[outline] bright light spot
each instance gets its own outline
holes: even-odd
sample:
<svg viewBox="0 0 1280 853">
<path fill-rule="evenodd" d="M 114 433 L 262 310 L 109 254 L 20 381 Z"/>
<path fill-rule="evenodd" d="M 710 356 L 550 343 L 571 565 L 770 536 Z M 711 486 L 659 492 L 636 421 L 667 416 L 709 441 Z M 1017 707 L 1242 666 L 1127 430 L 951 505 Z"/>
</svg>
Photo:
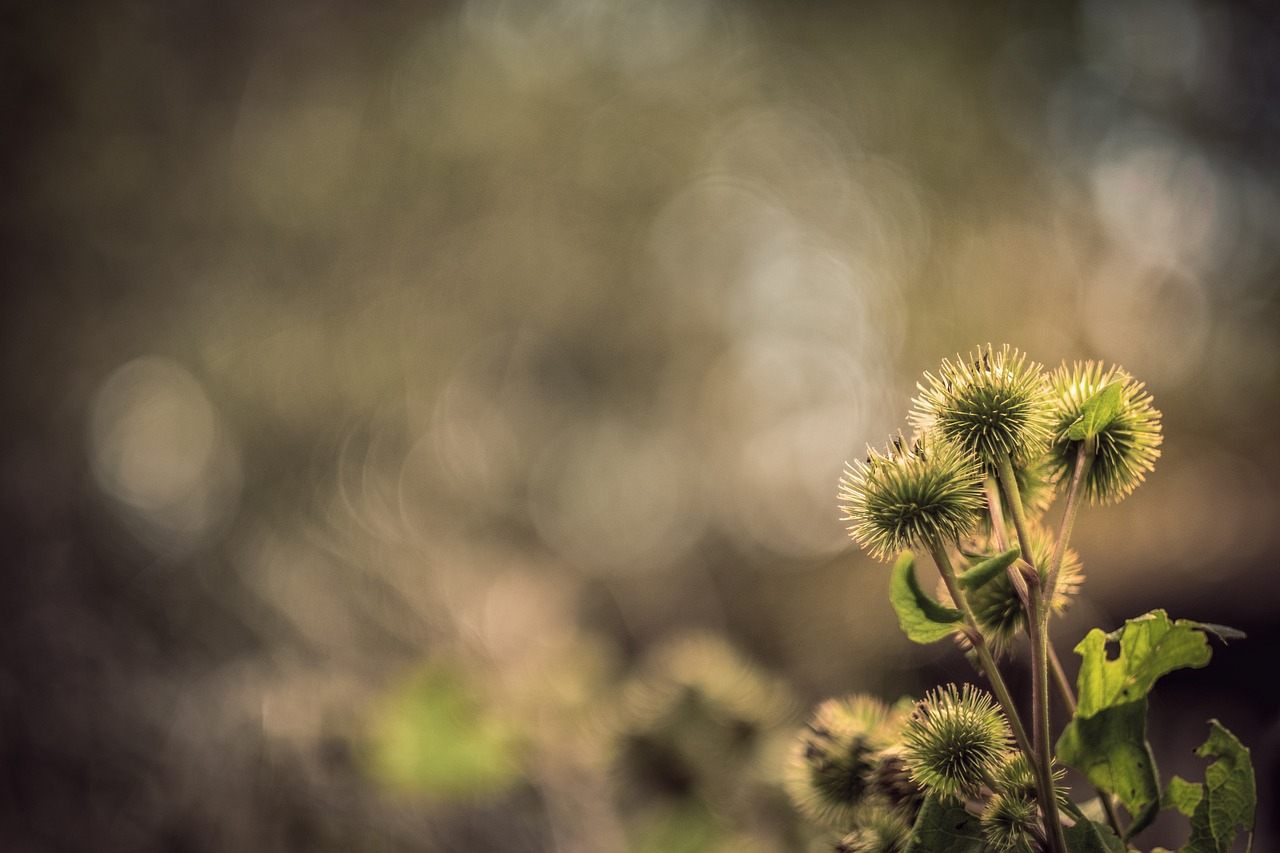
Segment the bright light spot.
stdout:
<svg viewBox="0 0 1280 853">
<path fill-rule="evenodd" d="M 190 374 L 173 362 L 151 357 L 131 361 L 114 372 L 98 392 L 91 417 L 90 438 L 91 459 L 98 484 L 128 511 L 128 516 L 144 540 L 163 549 L 193 543 L 230 513 L 239 491 L 240 473 L 238 453 L 228 440 L 202 387 Z"/>
<path fill-rule="evenodd" d="M 1122 262 L 1103 265 L 1085 288 L 1083 309 L 1087 332 L 1095 351 L 1106 354 L 1149 383 L 1177 383 L 1202 359 L 1211 324 L 1211 307 L 1203 282 L 1183 272 L 1165 268 L 1136 266 Z"/>
<path fill-rule="evenodd" d="M 865 438 L 867 406 L 880 403 L 876 383 L 868 378 L 865 366 L 834 345 L 820 345 L 797 336 L 760 336 L 726 354 L 709 375 L 706 384 L 706 426 L 718 460 L 707 488 L 713 492 L 726 529 L 761 548 L 792 557 L 812 557 L 833 553 L 848 546 L 842 529 L 836 521 L 835 490 L 840 468 L 849 451 Z"/>
<path fill-rule="evenodd" d="M 652 432 L 606 420 L 567 435 L 536 464 L 530 489 L 529 508 L 535 524 L 546 541 L 561 554 L 588 572 L 653 572 L 675 565 L 703 529 L 701 506 L 693 491 L 695 467 L 690 464 L 692 454 L 673 433 Z"/>
<path fill-rule="evenodd" d="M 1093 174 L 1093 191 L 1099 217 L 1111 235 L 1131 256 L 1150 263 L 1168 263 L 1174 258 L 1203 272 L 1233 247 L 1232 236 L 1237 230 L 1236 201 L 1230 183 L 1222 180 L 1204 157 L 1196 150 L 1154 127 L 1140 126 L 1116 129 L 1102 145 Z"/>
</svg>

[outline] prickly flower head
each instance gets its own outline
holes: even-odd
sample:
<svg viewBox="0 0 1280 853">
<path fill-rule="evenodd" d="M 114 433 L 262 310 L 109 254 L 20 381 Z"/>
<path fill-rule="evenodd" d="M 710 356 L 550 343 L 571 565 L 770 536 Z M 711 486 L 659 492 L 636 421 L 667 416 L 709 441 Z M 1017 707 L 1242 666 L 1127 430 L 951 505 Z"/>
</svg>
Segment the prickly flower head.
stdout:
<svg viewBox="0 0 1280 853">
<path fill-rule="evenodd" d="M 870 449 L 866 461 L 847 466 L 840 483 L 839 497 L 851 537 L 877 559 L 887 559 L 902 550 L 917 547 L 927 548 L 936 543 L 949 543 L 971 532 L 979 521 L 979 512 L 984 505 L 982 469 L 975 459 L 956 446 L 923 438 L 909 449 L 900 437 L 890 444 L 885 454 Z"/>
<path fill-rule="evenodd" d="M 989 847 L 997 853 L 1033 853 L 1040 848 L 1036 840 L 1037 834 L 1041 834 L 1038 818 L 1038 808 L 1033 799 L 1021 794 L 995 794 L 987 804 L 981 816 L 981 824 L 983 837 Z"/>
<path fill-rule="evenodd" d="M 1154 467 L 1162 440 L 1160 412 L 1153 407 L 1151 395 L 1144 390 L 1144 386 L 1116 365 L 1104 370 L 1101 363 L 1090 361 L 1068 367 L 1064 364 L 1052 373 L 1051 380 L 1054 397 L 1054 434 L 1048 458 L 1059 477 L 1070 480 L 1080 442 L 1070 439 L 1069 430 L 1080 416 L 1085 403 L 1095 394 L 1113 383 L 1119 386 L 1119 402 L 1112 419 L 1096 437 L 1096 455 L 1083 486 L 1090 501 L 1096 504 L 1116 503 L 1133 491 Z"/>
<path fill-rule="evenodd" d="M 893 735 L 885 729 L 891 720 L 890 709 L 875 697 L 859 694 L 825 701 L 819 705 L 793 745 L 785 781 L 787 791 L 797 808 L 813 820 L 833 828 L 847 829 L 854 824 L 869 794 L 879 752 Z"/>
<path fill-rule="evenodd" d="M 930 692 L 919 704 L 904 728 L 904 760 L 909 771 L 922 788 L 942 798 L 955 799 L 975 791 L 1000 768 L 1010 747 L 1011 735 L 1007 722 L 989 694 L 965 684 L 963 688 L 949 685 Z"/>
<path fill-rule="evenodd" d="M 1008 573 L 1001 573 L 969 593 L 968 599 L 976 620 L 984 635 L 997 653 L 1007 652 L 1026 628 L 1028 615 Z M 1052 610 L 1057 613 L 1065 611 L 1078 592 L 1083 580 L 1082 564 L 1076 552 L 1070 548 L 1066 548 L 1050 603 Z M 1029 534 L 1031 553 L 1027 559 L 1038 571 L 1042 579 L 1046 578 L 1053 554 L 1055 542 L 1050 533 L 1039 523 L 1029 522 Z M 981 554 L 968 558 L 969 568 L 982 561 Z M 987 551 L 995 551 L 994 545 L 987 541 L 982 548 Z"/>
<path fill-rule="evenodd" d="M 1001 458 L 1007 455 L 1017 468 L 1035 461 L 1043 452 L 1051 437 L 1048 382 L 1041 365 L 1027 360 L 1025 355 L 1007 345 L 996 351 L 989 345 L 953 362 L 944 360 L 937 375 L 926 373 L 911 415 L 912 423 L 918 428 L 936 430 L 945 440 L 956 444 L 977 456 L 990 471 L 995 471 Z"/>
</svg>

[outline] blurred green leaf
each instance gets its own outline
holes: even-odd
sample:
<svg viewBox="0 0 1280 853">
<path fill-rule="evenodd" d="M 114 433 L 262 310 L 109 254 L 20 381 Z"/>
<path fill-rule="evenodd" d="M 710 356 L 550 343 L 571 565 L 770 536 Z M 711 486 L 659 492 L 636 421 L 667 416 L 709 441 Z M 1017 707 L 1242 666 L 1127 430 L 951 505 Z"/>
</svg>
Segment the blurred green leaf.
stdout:
<svg viewBox="0 0 1280 853">
<path fill-rule="evenodd" d="M 1125 853 L 1125 845 L 1110 827 L 1087 819 L 1081 819 L 1071 826 L 1064 829 L 1064 838 L 1066 842 L 1068 853 Z"/>
<path fill-rule="evenodd" d="M 949 635 L 959 628 L 962 615 L 960 611 L 943 605 L 929 596 L 922 590 L 914 573 L 914 559 L 911 553 L 904 551 L 899 557 L 893 569 L 890 587 L 890 597 L 902 630 L 912 641 L 923 644 L 932 643 Z"/>
<path fill-rule="evenodd" d="M 703 805 L 695 800 L 683 800 L 667 808 L 663 808 L 648 814 L 640 823 L 639 833 L 632 846 L 633 853 L 705 853 L 713 849 L 721 834 L 715 816 Z"/>
<path fill-rule="evenodd" d="M 371 732 L 369 759 L 372 772 L 379 779 L 394 786 L 445 796 L 465 796 L 496 792 L 514 783 L 520 776 L 518 744 L 514 725 L 483 705 L 465 675 L 451 666 L 436 662 L 407 681 L 386 699 Z"/>
</svg>

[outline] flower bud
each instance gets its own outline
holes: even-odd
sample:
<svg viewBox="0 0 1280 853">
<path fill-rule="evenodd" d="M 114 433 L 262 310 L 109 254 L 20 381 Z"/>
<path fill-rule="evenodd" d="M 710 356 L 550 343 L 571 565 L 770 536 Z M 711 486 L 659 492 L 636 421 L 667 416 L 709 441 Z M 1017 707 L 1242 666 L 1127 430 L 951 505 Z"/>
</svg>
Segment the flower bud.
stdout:
<svg viewBox="0 0 1280 853">
<path fill-rule="evenodd" d="M 929 548 L 935 543 L 948 543 L 968 534 L 976 527 L 984 502 L 982 469 L 972 457 L 954 446 L 931 441 L 925 436 L 908 449 L 901 438 L 890 444 L 884 455 L 871 449 L 866 460 L 847 467 L 840 484 L 839 496 L 850 536 L 877 559 L 886 559 L 902 550 L 916 547 Z"/>
<path fill-rule="evenodd" d="M 1049 385 L 1040 364 L 1027 361 L 1025 355 L 1005 344 L 998 352 L 989 345 L 970 354 L 967 359 L 944 360 L 937 375 L 925 373 L 926 383 L 917 383 L 921 395 L 915 399 L 911 420 L 920 430 L 936 430 L 944 439 L 972 453 L 992 472 L 996 471 L 1000 459 L 1007 455 L 1016 468 L 1032 463 L 1043 453 L 1051 437 Z"/>
<path fill-rule="evenodd" d="M 995 794 L 987 804 L 981 816 L 981 827 L 984 841 L 995 853 L 1034 853 L 1040 848 L 1035 839 L 1043 833 L 1039 823 L 1037 806 L 1033 800 L 1019 794 Z"/>
<path fill-rule="evenodd" d="M 1059 478 L 1070 480 L 1080 442 L 1069 438 L 1069 430 L 1080 416 L 1085 403 L 1097 392 L 1113 383 L 1120 383 L 1119 406 L 1113 418 L 1096 436 L 1096 455 L 1083 486 L 1091 504 L 1113 504 L 1126 497 L 1145 479 L 1145 474 L 1153 470 L 1162 440 L 1161 414 L 1152 404 L 1151 395 L 1144 390 L 1144 384 L 1135 380 L 1119 367 L 1113 366 L 1104 370 L 1099 362 L 1089 361 L 1068 367 L 1064 364 L 1053 372 L 1050 379 L 1054 396 L 1053 419 L 1053 438 L 1047 459 Z"/>
<path fill-rule="evenodd" d="M 1027 614 L 1020 597 L 1007 573 L 1002 573 L 969 593 L 967 597 L 976 621 L 995 652 L 1002 653 L 1009 651 L 1027 624 Z M 1076 552 L 1068 547 L 1065 552 L 1050 602 L 1051 610 L 1060 613 L 1065 610 L 1078 591 L 1083 578 L 1081 563 Z M 1054 541 L 1050 533 L 1037 523 L 1028 524 L 1031 553 L 1027 561 L 1036 568 L 1042 579 L 1046 577 L 1054 552 Z M 970 566 L 982 561 L 981 555 L 969 558 Z M 987 550 L 995 550 L 991 543 L 986 543 Z"/>
<path fill-rule="evenodd" d="M 833 828 L 847 830 L 854 824 L 870 790 L 880 751 L 889 743 L 892 734 L 885 729 L 890 720 L 890 711 L 881 700 L 865 695 L 852 696 L 828 700 L 819 705 L 794 744 L 786 775 L 786 788 L 796 807 L 811 819 Z"/>
<path fill-rule="evenodd" d="M 904 729 L 904 757 L 908 770 L 923 789 L 942 798 L 955 799 L 975 792 L 1003 764 L 1012 740 L 1007 722 L 989 694 L 966 684 L 962 689 L 950 684 L 930 692 L 918 705 Z"/>
</svg>

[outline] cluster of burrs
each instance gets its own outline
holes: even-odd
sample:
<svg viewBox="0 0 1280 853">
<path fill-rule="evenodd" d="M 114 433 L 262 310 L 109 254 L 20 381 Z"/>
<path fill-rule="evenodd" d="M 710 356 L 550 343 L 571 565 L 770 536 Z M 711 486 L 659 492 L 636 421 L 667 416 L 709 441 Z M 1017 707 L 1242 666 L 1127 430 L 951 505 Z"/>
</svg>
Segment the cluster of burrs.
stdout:
<svg viewBox="0 0 1280 853">
<path fill-rule="evenodd" d="M 983 843 L 997 853 L 1066 850 L 1057 803 L 1065 801 L 1057 784 L 1060 775 L 1048 747 L 1048 662 L 1059 668 L 1046 632 L 1050 616 L 1066 607 L 1082 581 L 1081 562 L 1067 543 L 1079 503 L 1111 504 L 1129 495 L 1153 468 L 1161 441 L 1161 418 L 1144 386 L 1119 367 L 1085 361 L 1048 371 L 1015 349 L 988 345 L 925 374 L 909 416 L 910 438 L 900 434 L 845 470 L 838 496 L 851 537 L 874 558 L 888 561 L 907 551 L 932 555 L 941 579 L 936 602 L 917 589 L 928 617 L 958 638 L 993 691 L 949 685 L 891 708 L 865 695 L 831 700 L 820 705 L 794 744 L 787 785 L 794 803 L 811 819 L 840 833 L 839 853 L 891 853 L 909 848 L 922 803 L 948 804 L 980 822 Z M 1033 671 L 1032 726 L 1024 727 L 995 663 L 1024 637 L 1029 641 Z M 1043 520 L 1056 497 L 1066 495 L 1057 535 Z"/>
</svg>

